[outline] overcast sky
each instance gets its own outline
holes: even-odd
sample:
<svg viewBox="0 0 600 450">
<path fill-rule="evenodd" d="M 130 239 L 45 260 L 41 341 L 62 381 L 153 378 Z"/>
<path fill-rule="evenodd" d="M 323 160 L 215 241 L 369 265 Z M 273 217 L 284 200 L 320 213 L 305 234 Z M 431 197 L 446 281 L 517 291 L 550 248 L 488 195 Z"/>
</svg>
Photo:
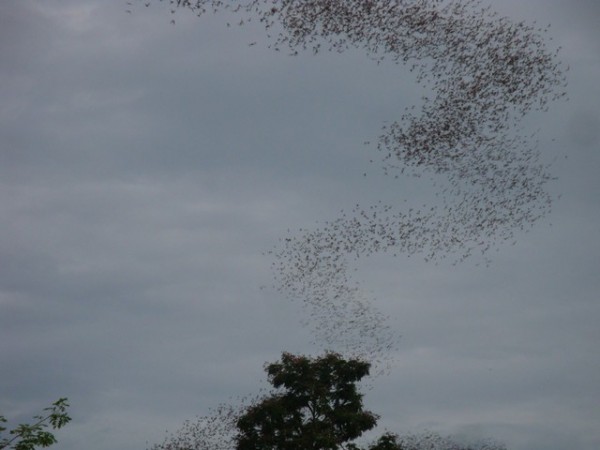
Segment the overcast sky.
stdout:
<svg viewBox="0 0 600 450">
<path fill-rule="evenodd" d="M 314 227 L 363 200 L 428 202 L 435 194 L 426 179 L 393 180 L 368 161 L 378 154 L 372 146 L 362 144 L 378 135 L 382 123 L 394 120 L 422 94 L 412 75 L 400 65 L 374 63 L 361 52 L 288 55 L 270 50 L 263 30 L 257 25 L 227 27 L 228 15 L 196 17 L 158 4 L 133 10 L 122 0 L 7 0 L 0 2 L 0 414 L 23 421 L 59 397 L 70 397 L 73 422 L 57 434 L 61 450 L 144 449 L 187 420 L 237 396 L 255 393 L 264 378 L 262 366 L 286 351 L 318 354 L 304 309 L 273 289 L 272 260 L 265 254 L 290 230 Z M 457 265 L 427 263 L 417 256 L 362 258 L 355 276 L 401 337 L 389 374 L 374 379 L 364 401 L 381 416 L 380 425 L 398 433 L 427 429 L 473 437 L 493 437 L 515 450 L 595 450 L 600 448 L 600 149 L 600 4 L 595 0 L 495 0 L 492 7 L 513 19 L 550 23 L 551 46 L 562 46 L 561 57 L 568 66 L 569 101 L 555 102 L 548 112 L 529 115 L 525 126 L 538 129 L 541 154 L 557 178 L 549 187 L 556 198 L 551 214 L 492 253 L 489 267 L 476 257 Z"/>
</svg>

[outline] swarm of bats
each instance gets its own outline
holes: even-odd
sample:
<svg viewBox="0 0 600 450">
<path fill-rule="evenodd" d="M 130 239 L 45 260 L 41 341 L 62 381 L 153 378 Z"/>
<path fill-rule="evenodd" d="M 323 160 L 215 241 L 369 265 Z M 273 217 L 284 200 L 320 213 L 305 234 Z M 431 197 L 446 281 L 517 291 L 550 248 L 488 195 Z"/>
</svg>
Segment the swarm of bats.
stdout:
<svg viewBox="0 0 600 450">
<path fill-rule="evenodd" d="M 349 276 L 350 262 L 378 252 L 409 255 L 420 254 L 430 261 L 449 257 L 456 262 L 499 246 L 503 242 L 512 241 L 517 230 L 527 230 L 550 212 L 552 198 L 546 187 L 552 176 L 541 160 L 534 136 L 524 134 L 519 125 L 530 111 L 545 110 L 551 102 L 565 95 L 565 70 L 554 51 L 548 50 L 545 37 L 546 30 L 502 17 L 472 0 L 250 0 L 242 4 L 211 0 L 169 0 L 173 10 L 184 7 L 199 15 L 226 9 L 241 14 L 241 21 L 257 20 L 264 24 L 274 49 L 286 48 L 294 54 L 304 50 L 341 52 L 350 48 L 364 49 L 367 56 L 377 62 L 390 60 L 407 66 L 428 95 L 419 109 L 410 104 L 399 119 L 383 128 L 377 143 L 385 173 L 393 176 L 426 175 L 440 181 L 437 203 L 417 210 L 379 203 L 355 207 L 317 228 L 288 235 L 272 252 L 278 289 L 287 296 L 305 302 L 316 341 L 336 351 L 369 358 L 377 366 L 378 359 L 386 360 L 398 339 L 384 317 Z"/>
</svg>

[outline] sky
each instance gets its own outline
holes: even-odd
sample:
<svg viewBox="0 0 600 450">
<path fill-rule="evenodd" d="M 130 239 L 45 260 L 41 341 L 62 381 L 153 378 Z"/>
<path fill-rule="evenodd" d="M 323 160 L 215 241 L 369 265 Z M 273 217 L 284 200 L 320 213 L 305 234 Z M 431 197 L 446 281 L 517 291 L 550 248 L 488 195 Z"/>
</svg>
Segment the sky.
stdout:
<svg viewBox="0 0 600 450">
<path fill-rule="evenodd" d="M 222 402 L 232 402 L 265 386 L 263 363 L 276 361 L 283 351 L 316 355 L 322 351 L 302 302 L 293 302 L 274 287 L 271 250 L 291 231 L 314 228 L 361 201 L 430 203 L 436 191 L 427 179 L 386 177 L 370 160 L 379 156 L 371 142 L 386 121 L 393 121 L 424 94 L 407 68 L 388 62 L 377 65 L 361 51 L 290 55 L 272 50 L 260 24 L 236 25 L 227 13 L 199 17 L 158 4 L 133 8 L 120 0 L 8 0 L 0 3 L 0 411 L 13 423 L 27 419 L 59 397 L 69 397 L 73 422 L 56 434 L 60 450 L 143 449 Z M 376 255 L 359 259 L 353 276 L 399 337 L 388 373 L 372 379 L 364 397 L 367 407 L 381 416 L 379 428 L 401 433 L 429 430 L 471 438 L 491 437 L 516 450 L 594 450 L 600 447 L 600 195 L 600 30 L 600 4 L 593 0 L 495 0 L 491 7 L 514 20 L 549 24 L 550 48 L 561 46 L 560 58 L 568 67 L 568 101 L 555 101 L 547 112 L 527 115 L 523 127 L 538 131 L 540 154 L 556 178 L 548 186 L 555 199 L 550 214 L 489 253 L 489 265 L 476 256 L 458 264 L 426 262 L 420 255 Z"/>
</svg>

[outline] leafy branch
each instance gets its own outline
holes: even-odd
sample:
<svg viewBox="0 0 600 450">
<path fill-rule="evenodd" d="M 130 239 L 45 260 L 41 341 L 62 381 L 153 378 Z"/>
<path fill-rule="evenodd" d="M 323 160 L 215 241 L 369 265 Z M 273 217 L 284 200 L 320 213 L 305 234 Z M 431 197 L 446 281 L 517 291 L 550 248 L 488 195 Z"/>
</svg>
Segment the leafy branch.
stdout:
<svg viewBox="0 0 600 450">
<path fill-rule="evenodd" d="M 33 450 L 37 447 L 48 447 L 56 443 L 57 441 L 53 433 L 48 431 L 48 427 L 55 429 L 59 429 L 66 425 L 71 419 L 67 412 L 69 405 L 67 398 L 60 398 L 49 407 L 44 409 L 42 414 L 34 416 L 35 423 L 29 424 L 23 423 L 8 432 L 12 437 L 3 438 L 1 434 L 8 429 L 2 425 L 8 422 L 3 415 L 0 415 L 0 449 L 23 450 Z"/>
</svg>

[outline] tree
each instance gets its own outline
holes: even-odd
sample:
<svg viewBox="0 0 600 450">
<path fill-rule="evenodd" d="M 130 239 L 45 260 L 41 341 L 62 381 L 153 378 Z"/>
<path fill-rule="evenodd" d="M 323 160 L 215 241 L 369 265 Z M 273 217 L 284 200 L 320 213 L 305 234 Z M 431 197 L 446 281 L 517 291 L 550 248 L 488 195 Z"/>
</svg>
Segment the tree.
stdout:
<svg viewBox="0 0 600 450">
<path fill-rule="evenodd" d="M 1 435 L 7 428 L 1 425 L 0 426 L 0 449 L 9 448 L 13 450 L 32 450 L 36 447 L 48 447 L 58 442 L 52 432 L 47 431 L 48 425 L 53 429 L 60 429 L 71 421 L 71 417 L 67 414 L 67 409 L 69 405 L 67 398 L 60 398 L 49 407 L 44 409 L 45 413 L 34 416 L 35 422 L 31 424 L 20 424 L 13 429 L 9 431 L 11 438 L 3 438 Z M 6 418 L 0 414 L 0 424 L 3 424 L 7 422 Z"/>
<path fill-rule="evenodd" d="M 238 434 L 236 441 L 238 450 L 294 450 L 298 449 L 329 450 L 344 448 L 344 444 L 357 438 L 375 426 L 378 416 L 363 409 L 362 396 L 358 391 L 356 384 L 369 373 L 370 364 L 357 359 L 344 360 L 338 353 L 326 353 L 323 357 L 313 358 L 283 353 L 281 361 L 266 366 L 270 384 L 279 389 L 258 403 L 247 408 L 237 421 Z"/>
<path fill-rule="evenodd" d="M 369 450 L 403 450 L 400 443 L 396 440 L 398 439 L 396 435 L 391 433 L 386 433 L 381 436 L 378 440 L 369 447 Z"/>
</svg>

